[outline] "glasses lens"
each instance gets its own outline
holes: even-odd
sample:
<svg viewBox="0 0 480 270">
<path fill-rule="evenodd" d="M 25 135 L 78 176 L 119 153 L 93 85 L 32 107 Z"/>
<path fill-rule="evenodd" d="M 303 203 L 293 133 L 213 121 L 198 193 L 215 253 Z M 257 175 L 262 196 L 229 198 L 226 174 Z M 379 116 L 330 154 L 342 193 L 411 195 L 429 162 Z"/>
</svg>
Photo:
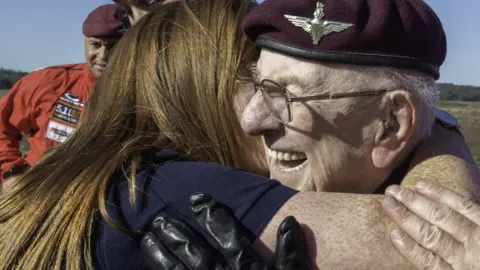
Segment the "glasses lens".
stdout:
<svg viewBox="0 0 480 270">
<path fill-rule="evenodd" d="M 287 105 L 286 101 L 285 92 L 282 86 L 272 81 L 267 80 L 263 80 L 261 84 L 262 94 L 266 104 L 271 113 L 274 118 L 282 122 L 288 121 L 287 118 L 288 118 Z"/>
</svg>

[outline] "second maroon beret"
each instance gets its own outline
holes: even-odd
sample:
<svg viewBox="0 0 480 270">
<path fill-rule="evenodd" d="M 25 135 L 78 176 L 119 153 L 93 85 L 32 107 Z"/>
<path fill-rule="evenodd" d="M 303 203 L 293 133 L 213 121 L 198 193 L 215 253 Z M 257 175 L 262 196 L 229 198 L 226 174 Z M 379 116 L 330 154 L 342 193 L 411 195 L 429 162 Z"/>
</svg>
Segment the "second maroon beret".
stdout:
<svg viewBox="0 0 480 270">
<path fill-rule="evenodd" d="M 89 37 L 103 37 L 120 38 L 129 27 L 128 15 L 124 10 L 115 4 L 106 4 L 98 7 L 89 14 L 85 20 L 83 24 L 83 32 L 84 36 Z"/>
</svg>

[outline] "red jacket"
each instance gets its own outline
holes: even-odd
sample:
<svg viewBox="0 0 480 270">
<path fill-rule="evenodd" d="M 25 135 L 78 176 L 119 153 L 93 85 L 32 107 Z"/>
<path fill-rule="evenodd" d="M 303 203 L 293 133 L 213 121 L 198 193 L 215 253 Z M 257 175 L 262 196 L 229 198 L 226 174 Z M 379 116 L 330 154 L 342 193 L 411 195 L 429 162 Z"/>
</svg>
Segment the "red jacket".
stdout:
<svg viewBox="0 0 480 270">
<path fill-rule="evenodd" d="M 64 141 L 73 131 L 83 110 L 83 105 L 87 99 L 96 81 L 85 63 L 48 67 L 31 73 L 16 83 L 6 96 L 0 99 L 0 174 L 14 166 L 20 165 L 25 163 L 31 166 L 36 164 L 46 150 Z M 22 135 L 27 135 L 31 149 L 23 158 L 19 148 Z"/>
</svg>

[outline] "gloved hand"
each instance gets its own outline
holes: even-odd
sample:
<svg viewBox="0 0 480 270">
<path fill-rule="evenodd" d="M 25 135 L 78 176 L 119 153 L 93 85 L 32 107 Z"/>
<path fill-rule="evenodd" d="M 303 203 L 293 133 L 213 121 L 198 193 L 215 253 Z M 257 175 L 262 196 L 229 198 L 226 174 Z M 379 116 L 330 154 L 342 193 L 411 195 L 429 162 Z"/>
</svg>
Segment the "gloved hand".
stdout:
<svg viewBox="0 0 480 270">
<path fill-rule="evenodd" d="M 305 242 L 299 223 L 292 217 L 287 217 L 281 224 L 277 232 L 277 245 L 275 255 L 275 261 L 271 264 L 260 257 L 253 248 L 248 236 L 250 232 L 236 219 L 232 210 L 227 206 L 204 194 L 196 194 L 191 197 L 191 207 L 197 221 L 218 249 L 214 248 L 185 222 L 173 214 L 165 212 L 159 213 L 152 221 L 150 231 L 145 234 L 141 242 L 141 249 L 148 259 L 152 267 L 157 270 L 161 269 L 178 270 L 182 269 L 209 270 L 229 270 L 244 269 L 248 270 L 267 269 L 299 270 L 312 269 L 310 265 Z"/>
</svg>

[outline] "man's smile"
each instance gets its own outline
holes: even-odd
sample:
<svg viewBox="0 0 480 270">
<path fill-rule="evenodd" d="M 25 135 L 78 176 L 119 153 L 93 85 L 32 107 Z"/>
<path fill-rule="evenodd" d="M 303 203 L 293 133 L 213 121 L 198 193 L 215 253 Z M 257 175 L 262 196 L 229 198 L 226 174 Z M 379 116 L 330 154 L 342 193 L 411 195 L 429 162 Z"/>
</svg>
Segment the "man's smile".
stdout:
<svg viewBox="0 0 480 270">
<path fill-rule="evenodd" d="M 295 172 L 300 170 L 306 166 L 308 160 L 305 153 L 299 152 L 288 151 L 284 151 L 268 149 L 268 156 L 271 162 L 272 168 L 278 170 L 285 172 Z"/>
</svg>

